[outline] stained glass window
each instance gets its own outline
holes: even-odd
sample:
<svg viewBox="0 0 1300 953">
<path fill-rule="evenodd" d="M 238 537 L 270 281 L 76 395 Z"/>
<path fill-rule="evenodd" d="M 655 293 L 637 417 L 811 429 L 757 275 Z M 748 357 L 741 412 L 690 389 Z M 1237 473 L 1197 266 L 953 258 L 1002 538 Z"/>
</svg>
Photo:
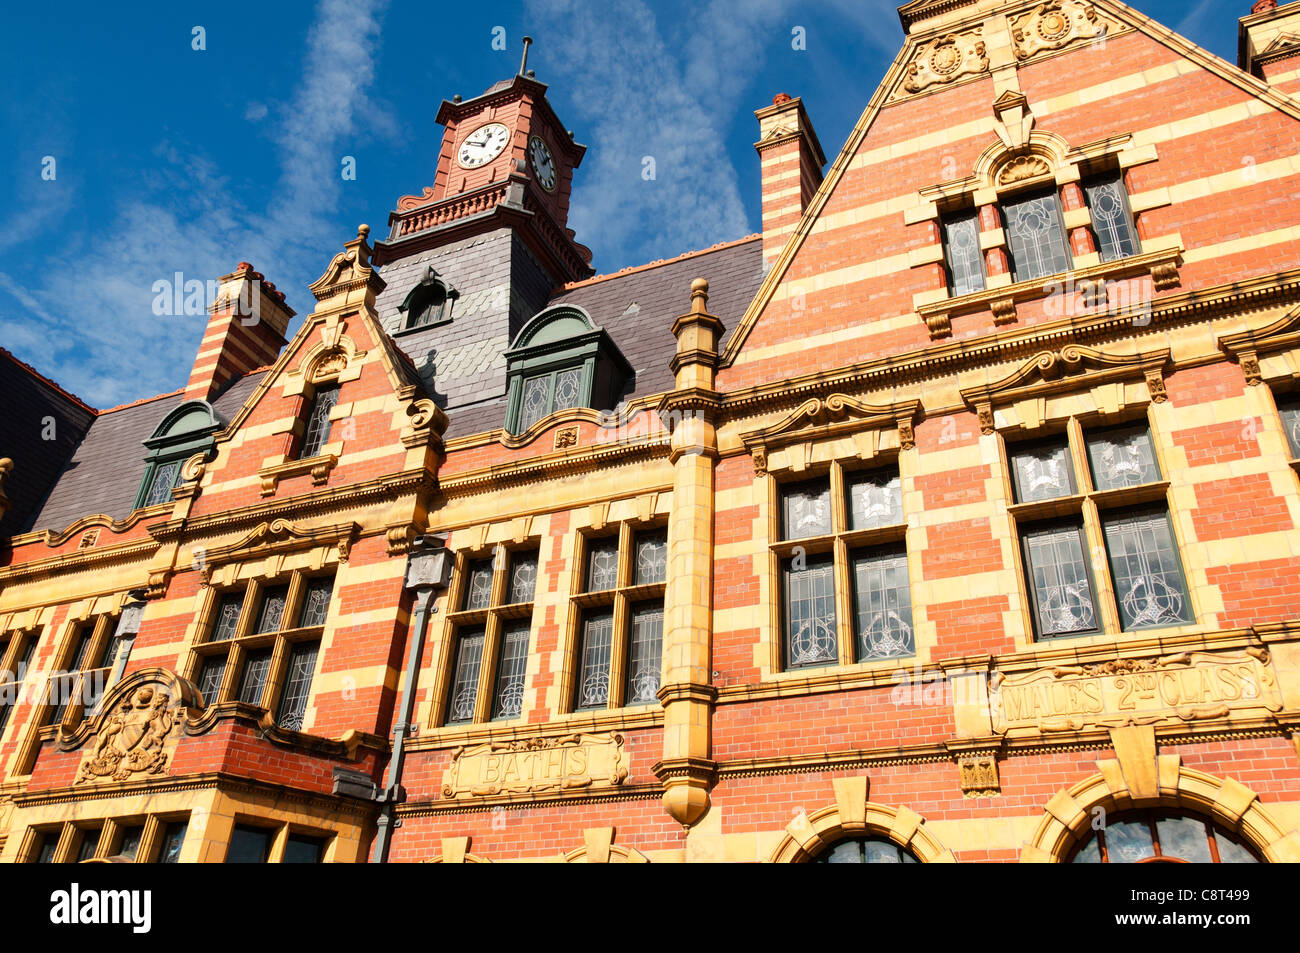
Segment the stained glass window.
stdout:
<svg viewBox="0 0 1300 953">
<path fill-rule="evenodd" d="M 180 460 L 157 465 L 154 471 L 148 492 L 144 503 L 146 507 L 172 501 L 172 490 L 179 481 L 181 466 Z"/>
<path fill-rule="evenodd" d="M 511 561 L 508 602 L 512 604 L 529 603 L 534 600 L 536 588 L 538 556 L 537 551 L 531 552 L 517 552 L 511 555 Z"/>
<path fill-rule="evenodd" d="M 486 609 L 490 604 L 493 579 L 493 559 L 489 558 L 476 560 L 469 564 L 466 586 L 463 609 L 468 610 Z"/>
<path fill-rule="evenodd" d="M 187 831 L 187 820 L 181 820 L 168 823 L 163 832 L 158 860 L 159 863 L 178 863 L 181 851 Z"/>
<path fill-rule="evenodd" d="M 1186 624 L 1194 621 L 1178 555 L 1175 549 L 1167 512 L 1161 507 L 1144 509 L 1102 519 L 1115 590 L 1123 625 L 1126 630 L 1154 626 Z"/>
<path fill-rule="evenodd" d="M 561 371 L 556 374 L 554 397 L 552 410 L 566 409 L 578 406 L 581 402 L 580 389 L 582 374 L 582 368 L 574 368 Z"/>
<path fill-rule="evenodd" d="M 1139 425 L 1109 430 L 1089 435 L 1087 441 L 1088 453 L 1095 489 L 1102 490 L 1132 486 L 1158 481 L 1160 477 L 1148 428 L 1144 423 Z"/>
<path fill-rule="evenodd" d="M 333 587 L 333 577 L 318 577 L 308 580 L 303 588 L 302 603 L 299 613 L 298 628 L 323 626 L 326 620 Z"/>
<path fill-rule="evenodd" d="M 854 530 L 870 529 L 900 524 L 903 520 L 900 477 L 896 471 L 878 471 L 853 477 L 848 480 L 850 527 Z"/>
<path fill-rule="evenodd" d="M 218 605 L 215 624 L 209 642 L 218 642 L 228 640 L 235 635 L 244 599 L 244 592 L 240 591 L 223 594 Z"/>
<path fill-rule="evenodd" d="M 1277 399 L 1277 403 L 1292 459 L 1300 458 L 1300 394 L 1294 393 L 1281 396 Z"/>
<path fill-rule="evenodd" d="M 662 643 L 664 612 L 662 604 L 648 603 L 633 607 L 632 612 L 626 698 L 626 705 L 648 704 L 658 701 L 657 694 L 660 685 L 662 666 Z"/>
<path fill-rule="evenodd" d="M 278 631 L 281 627 L 289 587 L 285 585 L 266 588 L 263 593 L 255 633 L 265 633 Z"/>
<path fill-rule="evenodd" d="M 76 644 L 63 674 L 51 676 L 47 683 L 47 701 L 49 705 L 43 725 L 56 725 L 62 722 L 69 703 L 75 694 L 79 683 L 78 676 L 86 661 L 94 634 L 94 624 L 83 626 L 77 637 Z"/>
<path fill-rule="evenodd" d="M 550 413 L 550 401 L 551 375 L 548 374 L 524 379 L 519 426 L 520 431 L 526 430 L 538 421 Z"/>
<path fill-rule="evenodd" d="M 857 553 L 852 556 L 858 661 L 903 657 L 915 654 L 907 559 L 905 549 L 899 548 Z"/>
<path fill-rule="evenodd" d="M 1096 631 L 1100 625 L 1085 555 L 1082 526 L 1070 524 L 1035 528 L 1024 532 L 1022 538 L 1033 606 L 1039 635 L 1045 637 L 1075 634 Z"/>
<path fill-rule="evenodd" d="M 314 642 L 295 643 L 289 653 L 284 689 L 277 718 L 278 725 L 288 729 L 301 731 L 309 697 L 320 645 Z"/>
<path fill-rule="evenodd" d="M 618 565 L 618 541 L 616 537 L 592 540 L 589 544 L 587 582 L 586 590 L 591 593 L 613 589 L 617 585 Z"/>
<path fill-rule="evenodd" d="M 666 531 L 638 533 L 635 540 L 634 563 L 634 584 L 639 585 L 662 582 L 666 581 L 667 545 Z"/>
<path fill-rule="evenodd" d="M 270 648 L 247 651 L 237 694 L 238 700 L 247 704 L 260 705 L 271 662 L 272 652 Z"/>
<path fill-rule="evenodd" d="M 608 704 L 610 683 L 609 672 L 612 653 L 613 627 L 613 613 L 609 611 L 598 611 L 585 616 L 583 622 L 576 708 L 583 709 L 604 707 Z"/>
<path fill-rule="evenodd" d="M 782 489 L 784 539 L 796 539 L 825 535 L 832 531 L 829 480 L 821 479 L 786 485 Z"/>
<path fill-rule="evenodd" d="M 129 859 L 134 860 L 138 852 L 143 833 L 143 826 L 135 825 L 121 829 L 121 836 L 116 854 Z"/>
<path fill-rule="evenodd" d="M 501 640 L 500 661 L 497 668 L 492 717 L 500 719 L 517 718 L 521 713 L 525 686 L 530 630 L 530 621 L 521 621 L 510 624 L 503 629 Z"/>
<path fill-rule="evenodd" d="M 1122 177 L 1119 172 L 1111 172 L 1088 179 L 1084 184 L 1084 191 L 1091 214 L 1093 231 L 1101 260 L 1107 262 L 1134 255 L 1138 252 L 1138 241 Z"/>
<path fill-rule="evenodd" d="M 1018 282 L 1038 279 L 1068 271 L 1072 264 L 1065 238 L 1058 198 L 1054 191 L 1027 195 L 1004 203 L 1002 208 L 1011 255 L 1014 280 Z"/>
<path fill-rule="evenodd" d="M 446 720 L 448 724 L 465 723 L 473 720 L 478 694 L 478 680 L 485 638 L 484 630 L 479 628 L 464 631 L 458 640 L 455 666 L 453 670 L 453 682 L 449 698 L 448 715 Z"/>
<path fill-rule="evenodd" d="M 40 837 L 40 842 L 36 857 L 36 863 L 46 864 L 54 862 L 59 839 L 59 832 L 55 830 L 43 833 Z"/>
<path fill-rule="evenodd" d="M 102 831 L 101 827 L 87 829 L 82 833 L 77 854 L 77 862 L 84 862 L 94 857 Z"/>
<path fill-rule="evenodd" d="M 786 560 L 784 568 L 785 590 L 785 620 L 787 665 L 791 668 L 832 663 L 838 660 L 838 649 L 832 556 L 798 557 Z"/>
<path fill-rule="evenodd" d="M 978 215 L 974 210 L 945 217 L 942 222 L 944 248 L 949 295 L 955 297 L 979 291 L 985 287 L 984 256 L 979 245 Z"/>
<path fill-rule="evenodd" d="M 329 440 L 331 425 L 329 414 L 338 403 L 339 393 L 339 385 L 318 385 L 312 400 L 305 423 L 304 433 L 298 458 L 305 459 L 314 457 L 321 453 L 322 448 Z"/>
<path fill-rule="evenodd" d="M 228 660 L 225 654 L 205 657 L 199 673 L 196 686 L 200 693 L 205 705 L 211 705 L 216 701 L 221 684 L 223 680 Z"/>
<path fill-rule="evenodd" d="M 1259 863 L 1250 850 L 1207 818 L 1176 812 L 1157 810 L 1144 810 L 1110 816 L 1071 857 L 1072 863 L 1140 863 L 1163 862 L 1213 863 Z"/>
<path fill-rule="evenodd" d="M 1063 437 L 1057 440 L 1016 448 L 1011 455 L 1017 502 L 1024 503 L 1067 496 L 1075 493 L 1075 485 L 1067 440 Z"/>
<path fill-rule="evenodd" d="M 812 860 L 817 863 L 919 863 L 915 856 L 892 841 L 882 838 L 851 838 L 838 841 L 825 849 Z"/>
<path fill-rule="evenodd" d="M 37 639 L 33 637 L 27 637 L 21 646 L 14 662 L 12 671 L 0 672 L 0 734 L 4 730 L 21 693 L 36 647 Z M 14 638 L 23 638 L 21 635 Z"/>
</svg>

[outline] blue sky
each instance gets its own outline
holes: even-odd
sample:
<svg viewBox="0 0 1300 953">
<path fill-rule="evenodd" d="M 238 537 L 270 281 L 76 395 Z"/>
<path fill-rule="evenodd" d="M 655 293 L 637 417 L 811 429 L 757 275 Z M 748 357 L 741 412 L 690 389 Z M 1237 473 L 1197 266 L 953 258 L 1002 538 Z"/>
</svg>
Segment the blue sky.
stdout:
<svg viewBox="0 0 1300 953">
<path fill-rule="evenodd" d="M 903 39 L 893 0 L 697 0 L 693 2 L 538 0 L 452 4 L 389 0 L 321 0 L 317 3 L 69 4 L 26 4 L 8 9 L 0 59 L 3 179 L 0 183 L 0 344 L 99 408 L 182 387 L 205 323 L 203 317 L 154 315 L 154 283 L 180 272 L 188 279 L 212 280 L 247 259 L 283 290 L 300 315 L 311 311 L 309 285 L 363 220 L 381 234 L 397 198 L 431 184 L 442 130 L 433 120 L 441 100 L 458 93 L 468 98 L 517 70 L 522 35 L 536 38 L 530 60 L 560 117 L 590 149 L 575 181 L 571 224 L 603 273 L 757 231 L 760 223 L 755 110 L 780 90 L 802 96 L 829 157 L 839 149 Z M 1236 17 L 1248 12 L 1247 0 L 1139 0 L 1137 7 L 1231 61 L 1235 53 Z M 655 155 L 657 178 L 646 182 L 640 175 L 642 156 Z M 344 156 L 355 158 L 356 180 L 340 176 Z M 493 50 L 494 28 L 504 27 L 508 49 Z M 203 27 L 206 50 L 193 50 L 195 26 Z M 802 26 L 807 48 L 791 42 Z"/>
</svg>

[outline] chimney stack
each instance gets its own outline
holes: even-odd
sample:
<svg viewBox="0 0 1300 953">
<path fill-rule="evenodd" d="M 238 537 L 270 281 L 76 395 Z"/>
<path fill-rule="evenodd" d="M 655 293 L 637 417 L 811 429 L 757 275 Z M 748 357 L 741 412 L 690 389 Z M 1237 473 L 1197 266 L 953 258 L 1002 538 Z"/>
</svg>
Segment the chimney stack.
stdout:
<svg viewBox="0 0 1300 953">
<path fill-rule="evenodd" d="M 184 399 L 211 400 L 229 381 L 275 361 L 285 344 L 288 324 L 295 312 L 286 305 L 284 295 L 248 262 L 240 262 L 234 272 L 221 278 L 216 300 L 207 306 L 211 316 L 184 393 Z"/>
<path fill-rule="evenodd" d="M 1279 89 L 1292 94 L 1300 91 L 1300 43 L 1300 3 L 1295 2 L 1279 5 L 1277 0 L 1258 0 L 1252 6 L 1250 14 L 1239 20 L 1238 66 L 1244 71 L 1270 84 L 1277 83 Z M 1279 78 L 1289 74 L 1296 78 L 1279 82 Z"/>
<path fill-rule="evenodd" d="M 754 146 L 759 153 L 761 167 L 763 256 L 766 267 L 776 258 L 821 183 L 826 159 L 814 130 L 800 99 L 779 92 L 774 98 L 772 105 L 756 111 L 761 136 Z"/>
</svg>

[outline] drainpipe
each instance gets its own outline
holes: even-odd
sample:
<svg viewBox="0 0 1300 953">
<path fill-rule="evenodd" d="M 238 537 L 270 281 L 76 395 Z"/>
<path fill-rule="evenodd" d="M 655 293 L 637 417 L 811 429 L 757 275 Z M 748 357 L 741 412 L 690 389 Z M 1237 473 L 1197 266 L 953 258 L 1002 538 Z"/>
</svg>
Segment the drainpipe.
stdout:
<svg viewBox="0 0 1300 953">
<path fill-rule="evenodd" d="M 374 796 L 380 807 L 376 836 L 370 858 L 370 863 L 387 863 L 392 833 L 401 822 L 396 816 L 396 805 L 405 800 L 405 791 L 401 784 L 404 762 L 406 740 L 411 730 L 411 723 L 429 615 L 438 610 L 432 605 L 436 592 L 447 587 L 451 568 L 450 554 L 445 547 L 445 537 L 421 536 L 412 541 L 403 587 L 414 592 L 413 632 L 409 643 L 397 719 L 394 726 L 395 739 L 384 788 Z"/>
</svg>

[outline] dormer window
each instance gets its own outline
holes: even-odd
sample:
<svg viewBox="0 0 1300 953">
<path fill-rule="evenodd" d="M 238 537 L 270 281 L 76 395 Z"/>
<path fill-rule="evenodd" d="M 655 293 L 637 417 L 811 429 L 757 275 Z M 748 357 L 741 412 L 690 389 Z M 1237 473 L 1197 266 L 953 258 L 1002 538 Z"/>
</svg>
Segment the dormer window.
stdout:
<svg viewBox="0 0 1300 953">
<path fill-rule="evenodd" d="M 507 430 L 516 434 L 525 432 L 552 413 L 576 407 L 606 409 L 614 405 L 632 374 L 630 366 L 604 330 L 595 326 L 584 310 L 572 306 L 560 305 L 541 312 L 523 328 L 506 354 L 508 369 L 508 391 Z"/>
<path fill-rule="evenodd" d="M 148 451 L 145 457 L 146 466 L 135 504 L 137 508 L 172 502 L 172 490 L 180 484 L 182 467 L 188 458 L 199 453 L 209 454 L 214 446 L 214 437 L 224 424 L 207 401 L 193 400 L 182 404 L 166 416 L 153 433 L 144 443 Z"/>
<path fill-rule="evenodd" d="M 332 424 L 330 418 L 330 413 L 338 403 L 339 393 L 339 386 L 336 382 L 316 386 L 305 421 L 304 431 L 298 454 L 298 459 L 309 459 L 320 454 L 324 445 L 328 443 Z"/>
<path fill-rule="evenodd" d="M 401 331 L 412 331 L 446 323 L 451 320 L 453 304 L 459 293 L 447 284 L 432 267 L 428 267 L 423 278 L 410 292 L 398 309 L 404 316 Z"/>
</svg>

